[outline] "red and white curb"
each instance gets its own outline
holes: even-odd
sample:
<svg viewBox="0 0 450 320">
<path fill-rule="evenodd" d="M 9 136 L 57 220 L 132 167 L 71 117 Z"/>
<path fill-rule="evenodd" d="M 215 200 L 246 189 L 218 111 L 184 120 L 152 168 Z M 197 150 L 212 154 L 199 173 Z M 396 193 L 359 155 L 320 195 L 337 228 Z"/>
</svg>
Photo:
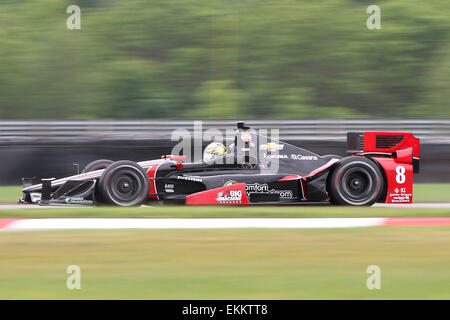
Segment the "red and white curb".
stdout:
<svg viewBox="0 0 450 320">
<path fill-rule="evenodd" d="M 397 218 L 204 218 L 182 219 L 138 218 L 58 218 L 26 219 L 0 219 L 0 230 L 64 230 L 87 229 L 224 229 L 247 228 L 261 228 L 278 229 L 282 228 L 303 229 L 330 228 L 348 228 L 363 227 L 386 226 L 450 226 L 450 217 L 422 218 L 404 218 L 401 217 Z"/>
</svg>

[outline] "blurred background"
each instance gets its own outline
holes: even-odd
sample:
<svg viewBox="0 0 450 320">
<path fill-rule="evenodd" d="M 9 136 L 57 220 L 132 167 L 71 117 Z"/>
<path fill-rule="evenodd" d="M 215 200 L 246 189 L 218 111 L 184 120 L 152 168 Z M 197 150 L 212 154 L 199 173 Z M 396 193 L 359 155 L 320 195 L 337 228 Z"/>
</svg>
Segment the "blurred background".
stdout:
<svg viewBox="0 0 450 320">
<path fill-rule="evenodd" d="M 449 119 L 450 81 L 450 2 L 446 0 L 420 1 L 391 0 L 387 1 L 341 0 L 299 1 L 287 0 L 265 1 L 243 0 L 147 0 L 33 0 L 25 1 L 1 0 L 0 7 L 0 145 L 2 156 L 0 184 L 15 184 L 19 177 L 39 172 L 43 175 L 62 175 L 72 171 L 72 162 L 85 163 L 99 157 L 143 159 L 157 156 L 171 146 L 166 133 L 179 127 L 191 127 L 190 120 L 235 119 L 269 119 L 271 127 L 285 127 L 289 141 L 317 152 L 345 153 L 345 132 L 356 129 L 411 130 L 427 144 L 422 150 L 425 174 L 418 177 L 424 181 L 450 181 Z M 369 16 L 365 11 L 371 3 L 381 7 L 381 29 L 369 30 L 365 24 Z M 68 5 L 78 5 L 81 9 L 81 30 L 69 30 L 66 25 Z M 353 126 L 349 119 L 382 119 L 375 127 L 363 122 Z M 275 119 L 300 119 L 293 124 L 279 122 Z M 158 134 L 160 119 L 165 119 L 162 137 Z M 136 119 L 149 121 L 144 123 L 119 121 Z M 143 129 L 144 134 L 138 139 L 133 133 Z M 118 136 L 119 126 L 129 133 Z M 318 121 L 313 131 L 308 121 Z M 318 137 L 332 125 L 341 124 Z M 320 122 L 318 118 L 337 119 Z M 312 134 L 298 135 L 298 130 Z M 182 125 L 174 120 L 187 120 Z"/>
<path fill-rule="evenodd" d="M 97 217 L 243 218 L 272 217 L 449 217 L 448 204 L 436 209 L 422 207 L 411 209 L 290 206 L 285 208 L 257 206 L 253 208 L 169 207 L 125 208 L 19 209 L 14 205 L 21 194 L 21 177 L 50 178 L 75 174 L 75 162 L 81 168 L 95 159 L 146 161 L 169 153 L 176 142 L 169 140 L 174 129 L 193 130 L 194 120 L 203 120 L 203 128 L 234 128 L 237 120 L 243 120 L 254 128 L 280 129 L 280 139 L 320 154 L 346 155 L 346 132 L 351 131 L 408 131 L 421 139 L 421 171 L 414 179 L 414 202 L 432 204 L 450 202 L 450 0 L 69 0 L 0 0 L 0 218 Z M 19 232 L 0 232 L 0 298 L 5 299 L 286 299 L 450 299 L 449 228 L 421 228 L 381 227 L 355 229 L 274 230 L 262 229 L 206 230 L 103 230 Z M 66 290 L 67 265 L 82 267 L 82 290 Z M 368 290 L 366 284 L 368 264 L 382 267 L 382 290 Z M 66 26 L 70 4 L 81 7 L 81 30 L 69 30 Z M 370 4 L 381 8 L 381 29 L 369 30 L 366 25 Z"/>
<path fill-rule="evenodd" d="M 381 30 L 368 30 L 366 8 L 374 1 L 349 0 L 294 1 L 290 0 L 263 1 L 197 0 L 36 0 L 24 1 L 2 0 L 0 6 L 0 117 L 4 119 L 31 118 L 63 119 L 124 118 L 212 118 L 393 117 L 450 117 L 450 80 L 450 2 L 446 0 L 418 1 L 391 0 L 377 2 L 381 9 Z M 74 3 L 81 8 L 81 30 L 68 30 L 66 8 Z"/>
</svg>

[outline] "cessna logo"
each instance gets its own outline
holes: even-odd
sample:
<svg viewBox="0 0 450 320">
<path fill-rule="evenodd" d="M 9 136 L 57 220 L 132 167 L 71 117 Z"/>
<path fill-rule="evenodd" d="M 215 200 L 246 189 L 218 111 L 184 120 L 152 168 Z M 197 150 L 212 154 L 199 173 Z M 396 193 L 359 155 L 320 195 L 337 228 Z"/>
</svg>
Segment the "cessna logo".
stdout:
<svg viewBox="0 0 450 320">
<path fill-rule="evenodd" d="M 242 199 L 242 191 L 238 190 L 232 190 L 228 191 L 222 191 L 218 192 L 216 200 L 217 201 L 221 203 L 241 203 Z"/>
<path fill-rule="evenodd" d="M 295 154 L 291 154 L 291 158 L 295 160 L 318 160 L 318 157 L 316 156 L 306 156 L 298 154 L 297 155 Z"/>
<path fill-rule="evenodd" d="M 316 156 L 307 156 L 299 154 L 291 154 L 290 157 L 291 159 L 296 160 L 318 160 L 318 157 Z M 265 158 L 272 159 L 287 159 L 289 158 L 288 155 L 284 154 L 269 154 L 263 153 L 263 157 Z"/>
</svg>

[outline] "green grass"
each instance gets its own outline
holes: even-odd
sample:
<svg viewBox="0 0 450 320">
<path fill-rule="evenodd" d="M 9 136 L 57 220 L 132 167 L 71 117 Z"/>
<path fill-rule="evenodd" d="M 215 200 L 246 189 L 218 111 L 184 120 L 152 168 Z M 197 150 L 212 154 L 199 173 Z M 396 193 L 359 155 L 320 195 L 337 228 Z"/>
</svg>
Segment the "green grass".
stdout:
<svg viewBox="0 0 450 320">
<path fill-rule="evenodd" d="M 114 207 L 58 208 L 48 208 L 44 207 L 37 209 L 22 209 L 0 210 L 0 218 L 39 217 L 125 217 L 133 218 L 134 217 L 169 218 L 202 218 L 206 217 L 210 218 L 227 217 L 231 218 L 248 217 L 323 217 L 400 217 L 405 216 L 409 217 L 444 216 L 450 216 L 450 208 L 377 208 L 373 207 L 367 208 L 353 207 L 331 206 L 326 205 L 324 206 L 244 206 L 229 207 L 207 206 L 166 206 L 123 208 Z"/>
<path fill-rule="evenodd" d="M 374 228 L 310 230 L 263 230 L 259 229 L 233 230 L 145 230 L 0 232 L 0 299 L 404 299 L 450 299 L 450 252 L 447 247 L 450 242 L 450 227 L 424 228 L 379 227 Z M 56 208 L 0 210 L 0 217 L 214 217 L 367 217 L 410 216 L 450 216 L 450 209 L 424 209 L 336 207 L 328 206 L 284 206 L 218 207 L 155 206 L 143 208 L 114 208 L 108 207 L 60 209 Z M 447 202 L 450 185 L 415 185 L 416 201 Z M 66 290 L 66 267 L 73 264 L 81 266 L 82 278 L 82 290 Z M 368 265 L 378 265 L 381 269 L 381 290 L 367 290 L 366 285 Z M 0 203 L 11 203 L 20 193 L 20 187 L 0 188 Z"/>
<path fill-rule="evenodd" d="M 22 187 L 20 186 L 1 186 L 0 189 L 0 204 L 12 204 L 17 203 L 17 200 L 21 197 L 22 193 L 21 191 Z"/>
<path fill-rule="evenodd" d="M 102 231 L 0 232 L 0 299 L 248 299 L 450 299 L 450 228 L 408 228 L 380 227 L 376 228 L 317 230 L 142 230 Z M 79 265 L 81 269 L 81 290 L 66 290 L 67 265 Z M 366 270 L 369 265 L 378 265 L 381 269 L 381 290 L 368 290 L 366 286 L 367 277 Z"/>
<path fill-rule="evenodd" d="M 429 202 L 442 203 L 450 203 L 450 183 L 442 183 L 440 184 L 414 184 L 413 189 L 414 190 L 413 201 L 418 203 L 422 202 L 426 202 L 431 203 Z"/>
</svg>

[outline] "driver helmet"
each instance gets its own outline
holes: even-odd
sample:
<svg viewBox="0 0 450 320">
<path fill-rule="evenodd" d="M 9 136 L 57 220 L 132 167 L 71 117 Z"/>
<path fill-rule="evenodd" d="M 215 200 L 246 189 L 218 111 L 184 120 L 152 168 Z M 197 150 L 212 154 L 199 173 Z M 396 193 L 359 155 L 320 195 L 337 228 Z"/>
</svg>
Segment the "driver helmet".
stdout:
<svg viewBox="0 0 450 320">
<path fill-rule="evenodd" d="M 213 160 L 223 155 L 227 152 L 225 145 L 221 144 L 222 143 L 213 142 L 208 145 L 205 149 L 203 155 L 203 161 L 208 161 Z"/>
</svg>

